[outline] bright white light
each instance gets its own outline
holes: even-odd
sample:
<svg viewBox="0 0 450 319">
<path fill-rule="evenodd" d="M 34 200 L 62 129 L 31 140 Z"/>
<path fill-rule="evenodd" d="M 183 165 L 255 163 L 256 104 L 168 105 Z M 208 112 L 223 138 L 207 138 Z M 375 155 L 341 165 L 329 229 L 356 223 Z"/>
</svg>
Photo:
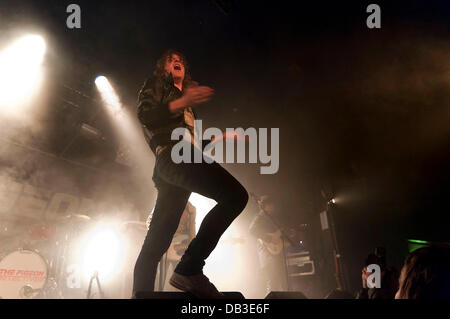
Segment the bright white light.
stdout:
<svg viewBox="0 0 450 319">
<path fill-rule="evenodd" d="M 203 196 L 196 193 L 191 193 L 189 200 L 196 209 L 196 234 L 198 231 L 201 223 L 203 219 L 206 215 L 216 204 L 217 203 L 213 200 Z"/>
<path fill-rule="evenodd" d="M 214 278 L 214 283 L 219 290 L 233 290 L 245 281 L 243 269 L 247 266 L 243 264 L 245 261 L 243 249 L 243 245 L 237 241 L 237 243 L 232 239 L 239 238 L 239 235 L 234 227 L 229 227 L 222 236 L 218 244 L 209 257 L 207 262 L 203 270 L 206 275 L 211 278 Z M 201 223 L 208 212 L 216 205 L 216 201 L 193 192 L 188 200 L 196 207 L 196 234 L 198 231 Z M 230 273 L 234 273 L 232 277 L 229 276 Z"/>
<path fill-rule="evenodd" d="M 93 231 L 84 244 L 83 263 L 83 273 L 90 278 L 97 270 L 100 280 L 105 280 L 119 270 L 120 270 L 120 266 L 119 262 L 123 253 L 123 247 L 119 232 L 114 226 L 106 225 Z"/>
<path fill-rule="evenodd" d="M 102 97 L 102 98 L 107 105 L 111 107 L 114 112 L 117 112 L 121 110 L 121 103 L 115 91 L 108 80 L 105 76 L 99 76 L 95 78 L 95 83 Z"/>
<path fill-rule="evenodd" d="M 333 198 L 331 201 L 334 205 L 336 203 L 336 199 Z"/>
<path fill-rule="evenodd" d="M 0 106 L 5 110 L 11 111 L 24 103 L 30 98 L 37 88 L 41 78 L 41 64 L 43 60 L 46 49 L 45 41 L 41 36 L 35 35 L 28 35 L 19 39 L 0 53 Z"/>
<path fill-rule="evenodd" d="M 108 81 L 106 77 L 104 76 L 97 76 L 95 80 L 95 83 L 100 90 L 103 89 L 108 86 Z"/>
</svg>

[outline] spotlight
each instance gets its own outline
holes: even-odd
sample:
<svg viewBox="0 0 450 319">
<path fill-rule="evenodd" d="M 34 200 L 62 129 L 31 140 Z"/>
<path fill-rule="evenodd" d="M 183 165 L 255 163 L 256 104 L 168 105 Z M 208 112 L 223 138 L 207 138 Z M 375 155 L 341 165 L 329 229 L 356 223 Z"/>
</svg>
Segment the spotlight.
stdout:
<svg viewBox="0 0 450 319">
<path fill-rule="evenodd" d="M 104 76 L 97 76 L 95 80 L 95 83 L 101 95 L 103 100 L 107 105 L 111 107 L 114 112 L 117 112 L 121 110 L 121 104 L 119 99 L 115 91 L 111 85 L 108 79 Z"/>
<path fill-rule="evenodd" d="M 32 94 L 38 85 L 41 77 L 41 66 L 46 49 L 46 45 L 44 39 L 38 35 L 27 35 L 17 40 L 0 53 L 0 106 L 4 109 L 12 110 L 16 107 L 22 105 L 26 100 L 30 98 Z"/>
<path fill-rule="evenodd" d="M 97 76 L 95 80 L 95 83 L 99 89 L 103 89 L 108 86 L 108 81 L 106 77 L 104 76 Z"/>
<path fill-rule="evenodd" d="M 120 268 L 119 262 L 123 254 L 124 249 L 119 231 L 117 228 L 112 225 L 103 225 L 94 229 L 83 245 L 84 249 L 82 258 L 83 262 L 82 270 L 86 277 L 90 277 L 97 271 L 101 280 L 105 280 L 119 270 Z"/>
</svg>

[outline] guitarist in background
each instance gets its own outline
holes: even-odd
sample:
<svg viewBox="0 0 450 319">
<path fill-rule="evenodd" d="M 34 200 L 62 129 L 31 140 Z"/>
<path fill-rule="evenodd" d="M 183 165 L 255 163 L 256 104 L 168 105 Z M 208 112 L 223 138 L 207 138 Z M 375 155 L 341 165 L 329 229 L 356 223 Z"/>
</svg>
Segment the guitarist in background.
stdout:
<svg viewBox="0 0 450 319">
<path fill-rule="evenodd" d="M 267 292 L 274 291 L 286 291 L 287 289 L 285 261 L 283 251 L 283 244 L 281 236 L 281 231 L 272 221 L 272 219 L 276 221 L 280 219 L 280 213 L 273 200 L 273 199 L 266 195 L 263 195 L 258 202 L 261 209 L 257 216 L 252 220 L 249 230 L 250 234 L 258 239 L 257 246 L 261 270 L 265 278 L 266 284 Z"/>
</svg>

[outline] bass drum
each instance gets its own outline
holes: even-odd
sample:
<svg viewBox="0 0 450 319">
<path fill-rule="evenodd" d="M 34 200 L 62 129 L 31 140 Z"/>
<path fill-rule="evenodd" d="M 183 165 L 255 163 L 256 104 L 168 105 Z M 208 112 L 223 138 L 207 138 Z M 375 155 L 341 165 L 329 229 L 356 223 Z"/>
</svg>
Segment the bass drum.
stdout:
<svg viewBox="0 0 450 319">
<path fill-rule="evenodd" d="M 0 262 L 0 298 L 7 299 L 26 299 L 35 298 L 41 296 L 47 281 L 48 271 L 47 263 L 44 258 L 35 251 L 19 249 L 4 256 Z"/>
</svg>

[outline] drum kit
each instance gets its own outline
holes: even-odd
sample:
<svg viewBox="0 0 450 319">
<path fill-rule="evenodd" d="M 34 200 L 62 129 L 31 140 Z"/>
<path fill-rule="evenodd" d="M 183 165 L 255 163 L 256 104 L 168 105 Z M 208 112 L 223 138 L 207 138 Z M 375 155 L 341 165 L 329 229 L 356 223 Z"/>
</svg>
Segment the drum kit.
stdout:
<svg viewBox="0 0 450 319">
<path fill-rule="evenodd" d="M 23 221 L 0 219 L 0 299 L 46 299 L 85 298 L 84 293 L 78 288 L 78 296 L 74 297 L 73 288 L 67 286 L 68 278 L 67 267 L 74 261 L 72 252 L 74 245 L 82 234 L 97 221 L 86 215 L 75 214 L 54 218 L 50 221 Z M 124 234 L 141 238 L 145 235 L 147 228 L 145 222 L 133 221 L 125 221 L 120 226 Z M 88 291 L 88 295 L 90 294 L 92 279 L 98 274 L 95 274 L 91 279 Z M 96 279 L 99 287 L 98 276 Z"/>
</svg>

